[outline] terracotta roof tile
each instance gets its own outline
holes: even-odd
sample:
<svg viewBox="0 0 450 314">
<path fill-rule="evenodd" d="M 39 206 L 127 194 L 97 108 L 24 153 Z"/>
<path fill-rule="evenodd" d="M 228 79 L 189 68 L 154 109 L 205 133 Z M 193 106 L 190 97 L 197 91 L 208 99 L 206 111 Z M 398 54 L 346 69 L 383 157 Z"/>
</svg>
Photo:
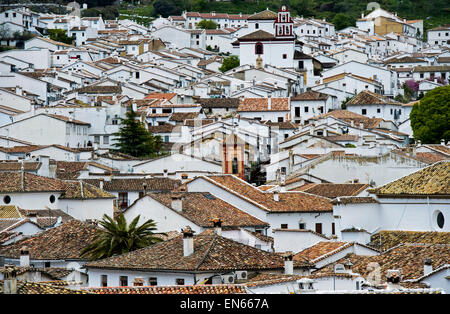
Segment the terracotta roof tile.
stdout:
<svg viewBox="0 0 450 314">
<path fill-rule="evenodd" d="M 335 198 L 341 196 L 356 196 L 364 190 L 370 186 L 367 184 L 341 184 L 326 183 L 318 184 L 311 185 L 301 190 L 304 192 L 321 196 L 329 198 Z"/>
<path fill-rule="evenodd" d="M 210 182 L 228 190 L 242 198 L 246 199 L 262 209 L 271 212 L 321 212 L 332 211 L 332 206 L 329 199 L 300 192 L 279 192 L 279 201 L 274 200 L 273 192 L 264 192 L 240 179 L 231 175 L 214 176 L 202 177 Z"/>
<path fill-rule="evenodd" d="M 188 192 L 184 193 L 151 193 L 147 195 L 156 200 L 165 206 L 171 208 L 172 196 L 183 197 L 182 203 L 183 209 L 178 213 L 197 225 L 206 228 L 211 228 L 212 226 L 211 219 L 218 218 L 222 220 L 222 227 L 268 227 L 268 224 L 244 212 L 209 193 L 193 192 Z"/>
<path fill-rule="evenodd" d="M 240 105 L 239 103 L 238 111 L 290 111 L 290 103 L 289 98 L 270 98 L 270 109 L 269 106 L 269 98 L 245 98 L 240 100 Z"/>
<path fill-rule="evenodd" d="M 18 242 L 0 248 L 0 255 L 10 258 L 19 258 L 21 247 L 26 246 L 29 250 L 31 259 L 62 260 L 72 259 L 79 260 L 82 249 L 93 241 L 96 233 L 97 227 L 87 223 L 76 220 L 72 220 L 60 226 L 50 229 L 32 237 L 19 240 Z"/>
<path fill-rule="evenodd" d="M 450 161 L 442 161 L 425 168 L 375 189 L 372 191 L 379 196 L 405 196 L 412 195 L 417 196 L 421 195 L 426 196 L 448 196 L 450 193 Z"/>
<path fill-rule="evenodd" d="M 96 294 L 245 294 L 246 292 L 245 287 L 241 285 L 184 285 L 180 286 L 163 286 L 121 287 L 90 288 L 86 291 Z"/>
<path fill-rule="evenodd" d="M 381 231 L 371 236 L 371 241 L 367 245 L 383 251 L 388 250 L 401 244 L 410 243 L 435 244 L 450 244 L 450 232 L 429 232 L 407 231 Z"/>
<path fill-rule="evenodd" d="M 194 252 L 188 256 L 183 256 L 183 238 L 182 236 L 141 249 L 124 254 L 84 264 L 88 268 L 123 269 L 134 270 L 169 270 L 192 271 L 214 271 L 237 270 L 264 270 L 283 269 L 284 265 L 283 259 L 276 254 L 260 250 L 217 235 L 198 235 L 193 237 L 194 245 Z"/>
</svg>

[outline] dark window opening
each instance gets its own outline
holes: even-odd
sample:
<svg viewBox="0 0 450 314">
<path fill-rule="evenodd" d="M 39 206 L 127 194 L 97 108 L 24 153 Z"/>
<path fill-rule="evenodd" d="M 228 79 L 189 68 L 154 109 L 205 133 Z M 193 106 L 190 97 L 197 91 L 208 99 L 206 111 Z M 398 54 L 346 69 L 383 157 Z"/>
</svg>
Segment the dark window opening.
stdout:
<svg viewBox="0 0 450 314">
<path fill-rule="evenodd" d="M 120 280 L 120 286 L 128 286 L 128 277 L 126 276 L 120 276 L 119 282 Z"/>
<path fill-rule="evenodd" d="M 179 278 L 177 279 L 176 280 L 176 285 L 184 285 L 185 284 L 185 280 L 181 278 L 182 279 Z"/>
<path fill-rule="evenodd" d="M 107 287 L 107 275 L 101 275 L 101 286 L 103 287 Z"/>
<path fill-rule="evenodd" d="M 259 55 L 262 54 L 263 54 L 263 44 L 259 42 L 255 44 L 255 54 Z"/>
<path fill-rule="evenodd" d="M 322 234 L 322 223 L 316 223 L 315 226 L 315 231 L 320 234 Z"/>
<path fill-rule="evenodd" d="M 438 227 L 442 229 L 444 226 L 445 220 L 443 215 L 442 212 L 439 212 L 437 216 L 437 223 Z"/>
<path fill-rule="evenodd" d="M 281 224 L 281 229 L 288 229 L 288 224 Z"/>
<path fill-rule="evenodd" d="M 5 195 L 7 196 L 4 196 L 3 201 L 5 204 L 9 204 L 11 201 L 11 197 L 9 195 Z"/>
<path fill-rule="evenodd" d="M 238 161 L 236 157 L 234 159 L 233 157 L 232 166 L 232 173 L 234 174 L 238 174 Z"/>
<path fill-rule="evenodd" d="M 157 284 L 157 278 L 155 277 L 150 277 L 149 280 L 149 285 L 152 286 L 156 286 Z"/>
</svg>

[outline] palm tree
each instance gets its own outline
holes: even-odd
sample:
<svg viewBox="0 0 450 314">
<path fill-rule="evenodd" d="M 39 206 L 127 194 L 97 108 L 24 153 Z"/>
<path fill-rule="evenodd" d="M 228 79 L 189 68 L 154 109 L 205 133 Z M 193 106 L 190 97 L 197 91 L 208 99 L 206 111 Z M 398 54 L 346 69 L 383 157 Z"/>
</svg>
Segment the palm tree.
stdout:
<svg viewBox="0 0 450 314">
<path fill-rule="evenodd" d="M 96 260 L 109 257 L 114 255 L 118 255 L 133 251 L 163 241 L 160 237 L 155 237 L 156 234 L 165 235 L 164 233 L 155 233 L 156 229 L 156 223 L 151 218 L 138 227 L 137 224 L 140 218 L 140 215 L 134 218 L 132 222 L 127 226 L 127 222 L 122 212 L 118 217 L 116 221 L 107 215 L 105 214 L 99 224 L 103 227 L 98 230 L 95 236 L 94 241 L 83 249 L 80 255 L 91 260 Z"/>
</svg>

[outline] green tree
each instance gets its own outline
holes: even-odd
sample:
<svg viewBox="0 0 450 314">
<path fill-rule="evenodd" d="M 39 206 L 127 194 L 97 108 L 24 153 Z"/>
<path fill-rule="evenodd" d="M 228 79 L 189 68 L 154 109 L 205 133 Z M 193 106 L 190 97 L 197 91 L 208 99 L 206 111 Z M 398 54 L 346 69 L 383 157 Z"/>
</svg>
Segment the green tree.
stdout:
<svg viewBox="0 0 450 314">
<path fill-rule="evenodd" d="M 112 134 L 118 137 L 113 145 L 117 151 L 136 157 L 143 157 L 152 155 L 160 152 L 162 141 L 160 136 L 154 136 L 146 130 L 144 126 L 136 119 L 137 117 L 136 113 L 132 110 L 131 110 L 126 113 L 126 118 L 121 120 L 122 125 L 119 132 Z"/>
<path fill-rule="evenodd" d="M 425 95 L 419 102 L 414 104 L 410 116 L 411 125 L 415 139 L 428 144 L 439 143 L 441 139 L 450 140 L 450 86 L 442 86 L 434 89 L 425 94 Z"/>
<path fill-rule="evenodd" d="M 332 21 L 332 22 L 335 26 L 336 29 L 339 30 L 343 29 L 349 26 L 354 26 L 355 22 L 354 18 L 346 14 L 341 13 L 337 13 L 339 14 L 336 14 Z"/>
<path fill-rule="evenodd" d="M 219 70 L 223 73 L 240 65 L 240 61 L 238 56 L 234 55 L 232 55 L 232 56 L 224 58 L 221 67 L 219 67 Z"/>
<path fill-rule="evenodd" d="M 99 223 L 102 228 L 98 229 L 93 241 L 81 251 L 81 257 L 87 258 L 91 260 L 96 260 L 105 258 L 116 255 L 120 255 L 129 252 L 152 245 L 159 242 L 164 241 L 160 238 L 154 236 L 158 234 L 165 235 L 164 233 L 154 233 L 157 229 L 154 221 L 150 219 L 146 221 L 138 227 L 137 225 L 141 215 L 136 216 L 128 226 L 127 223 L 122 213 L 118 216 L 116 221 L 107 215 L 105 214 Z"/>
<path fill-rule="evenodd" d="M 197 25 L 196 29 L 215 29 L 217 28 L 218 24 L 213 21 L 209 20 L 201 20 Z"/>
<path fill-rule="evenodd" d="M 67 34 L 65 30 L 61 29 L 47 29 L 47 31 L 50 37 L 50 39 L 60 42 L 65 43 L 71 45 L 75 39 L 76 38 L 67 36 Z"/>
</svg>

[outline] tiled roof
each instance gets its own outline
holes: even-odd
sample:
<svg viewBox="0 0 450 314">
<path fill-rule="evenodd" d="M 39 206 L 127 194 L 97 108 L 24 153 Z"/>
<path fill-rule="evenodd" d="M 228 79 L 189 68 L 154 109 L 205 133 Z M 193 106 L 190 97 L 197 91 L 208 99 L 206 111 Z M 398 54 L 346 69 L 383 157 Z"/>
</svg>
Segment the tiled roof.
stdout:
<svg viewBox="0 0 450 314">
<path fill-rule="evenodd" d="M 216 176 L 212 176 L 202 177 L 210 182 L 219 186 L 246 200 L 251 202 L 255 205 L 266 211 L 273 212 L 323 212 L 332 211 L 332 206 L 329 199 L 300 192 L 279 192 L 279 201 L 275 201 L 272 193 L 264 192 L 240 179 L 231 175 L 218 175 Z"/>
<path fill-rule="evenodd" d="M 402 244 L 378 255 L 372 256 L 357 255 L 350 253 L 336 263 L 344 263 L 349 261 L 353 264 L 352 268 L 352 272 L 360 274 L 367 280 L 372 271 L 372 267 L 368 264 L 377 263 L 380 267 L 381 282 L 386 282 L 387 270 L 401 270 L 402 276 L 402 281 L 407 280 L 415 279 L 423 276 L 424 270 L 424 259 L 431 259 L 433 270 L 448 262 L 450 258 L 450 246 L 446 244 Z M 332 272 L 332 265 L 328 265 L 313 274 L 327 273 Z"/>
<path fill-rule="evenodd" d="M 148 126 L 147 128 L 150 133 L 172 133 L 177 127 L 176 125 L 168 123 L 165 123 L 165 124 L 153 126 Z"/>
<path fill-rule="evenodd" d="M 107 86 L 96 85 L 92 86 L 87 86 L 74 90 L 80 94 L 122 94 L 122 90 L 121 86 Z"/>
<path fill-rule="evenodd" d="M 21 218 L 22 216 L 16 205 L 0 205 L 0 219 L 11 218 Z"/>
<path fill-rule="evenodd" d="M 253 32 L 238 38 L 238 41 L 251 41 L 266 40 L 270 40 L 275 39 L 274 35 L 265 31 L 261 30 L 259 30 L 254 32 Z"/>
<path fill-rule="evenodd" d="M 177 112 L 175 113 L 174 113 L 170 116 L 169 121 L 183 122 L 184 120 L 189 119 L 194 119 L 198 117 L 199 113 L 197 112 Z"/>
<path fill-rule="evenodd" d="M 200 103 L 203 108 L 238 108 L 239 104 L 239 98 L 201 98 L 196 102 Z"/>
<path fill-rule="evenodd" d="M 245 294 L 246 292 L 245 287 L 241 285 L 183 285 L 179 286 L 166 286 L 124 287 L 120 287 L 90 288 L 86 290 L 90 292 L 96 294 Z"/>
<path fill-rule="evenodd" d="M 170 100 L 178 94 L 176 93 L 150 93 L 143 99 L 161 99 Z"/>
<path fill-rule="evenodd" d="M 14 171 L 21 170 L 22 164 L 21 162 L 15 161 L 1 161 L 0 164 L 0 171 Z M 41 167 L 41 163 L 39 162 L 23 162 L 23 165 L 24 171 L 36 171 Z"/>
<path fill-rule="evenodd" d="M 39 282 L 23 281 L 17 281 L 17 294 L 89 294 L 89 292 L 81 290 L 78 290 L 61 287 L 54 285 L 46 283 Z M 0 292 L 3 293 L 3 284 L 0 284 Z"/>
<path fill-rule="evenodd" d="M 146 183 L 146 191 L 170 191 L 176 188 L 181 185 L 181 181 L 179 180 L 168 178 L 147 178 L 125 179 L 115 178 L 108 181 L 103 181 L 103 190 L 110 191 L 143 191 L 143 184 Z M 100 179 L 82 179 L 86 182 L 96 186 L 96 187 L 100 187 Z"/>
<path fill-rule="evenodd" d="M 339 242 L 327 241 L 323 241 L 301 251 L 294 255 L 293 259 L 294 261 L 294 266 L 298 263 L 304 264 L 306 262 L 315 263 L 340 251 L 355 244 L 351 242 Z"/>
<path fill-rule="evenodd" d="M 400 105 L 402 104 L 385 96 L 380 95 L 369 91 L 362 91 L 348 102 L 347 101 L 347 106 L 360 105 L 382 105 L 389 104 Z"/>
<path fill-rule="evenodd" d="M 334 110 L 324 114 L 312 118 L 310 118 L 315 120 L 324 118 L 329 117 L 333 117 L 337 119 L 367 119 L 367 117 L 347 110 Z"/>
<path fill-rule="evenodd" d="M 378 196 L 421 196 L 448 196 L 450 193 L 450 161 L 442 161 L 420 170 L 387 184 L 373 190 Z"/>
<path fill-rule="evenodd" d="M 296 281 L 302 278 L 304 276 L 296 275 L 290 275 L 271 273 L 258 273 L 255 277 L 249 278 L 249 280 L 242 284 L 248 287 L 258 287 L 270 285 L 279 284 L 287 282 L 291 282 Z"/>
<path fill-rule="evenodd" d="M 377 203 L 379 202 L 375 199 L 371 197 L 338 197 L 332 201 L 332 204 L 353 204 L 372 203 Z"/>
<path fill-rule="evenodd" d="M 50 229 L 30 238 L 22 239 L 15 243 L 0 248 L 0 255 L 10 258 L 18 259 L 20 256 L 20 250 L 25 245 L 29 250 L 31 259 L 60 260 L 74 259 L 79 261 L 81 250 L 93 241 L 96 233 L 97 227 L 87 223 L 76 220 L 72 220 L 60 226 Z"/>
<path fill-rule="evenodd" d="M 371 236 L 371 242 L 367 245 L 383 251 L 384 251 L 399 245 L 407 243 L 439 244 L 450 244 L 450 232 L 429 232 L 407 231 L 381 231 Z"/>
<path fill-rule="evenodd" d="M 274 12 L 267 9 L 261 12 L 251 15 L 246 19 L 249 20 L 273 20 L 277 19 L 277 13 Z"/>
<path fill-rule="evenodd" d="M 318 195 L 329 198 L 335 198 L 341 196 L 356 196 L 369 186 L 368 184 L 343 184 L 325 183 L 320 184 L 313 184 L 301 191 L 312 194 Z"/>
<path fill-rule="evenodd" d="M 65 187 L 64 182 L 60 180 L 47 177 L 40 176 L 25 172 L 0 172 L 0 192 L 4 193 L 25 192 L 61 191 L 59 192 L 65 191 Z"/>
<path fill-rule="evenodd" d="M 270 103 L 271 101 L 270 109 L 269 106 L 268 98 L 245 98 L 240 100 L 240 103 L 237 111 L 290 111 L 290 105 L 289 98 L 271 98 Z"/>
<path fill-rule="evenodd" d="M 85 267 L 90 268 L 113 269 L 142 270 L 142 271 L 157 270 L 188 271 L 192 272 L 203 271 L 249 270 L 266 270 L 283 269 L 284 265 L 283 258 L 275 254 L 260 250 L 217 235 L 198 235 L 193 237 L 194 247 L 194 252 L 188 256 L 183 256 L 183 238 L 182 236 L 141 249 L 136 250 L 125 254 L 87 263 Z"/>
<path fill-rule="evenodd" d="M 63 199 L 112 199 L 116 197 L 114 195 L 103 190 L 88 183 L 84 182 L 80 180 L 80 181 L 64 181 L 65 187 L 65 192 L 58 198 Z"/>
<path fill-rule="evenodd" d="M 315 100 L 327 100 L 329 97 L 329 95 L 318 92 L 312 91 L 308 91 L 297 95 L 293 97 L 291 97 L 291 101 L 299 101 L 310 100 L 308 101 Z"/>
<path fill-rule="evenodd" d="M 193 192 L 188 192 L 186 193 L 150 193 L 149 196 L 167 207 L 171 208 L 171 201 L 173 196 L 183 197 L 182 204 L 182 211 L 178 213 L 197 225 L 206 228 L 212 227 L 211 218 L 220 218 L 222 221 L 222 227 L 268 227 L 268 224 L 244 212 L 209 193 Z"/>
</svg>

